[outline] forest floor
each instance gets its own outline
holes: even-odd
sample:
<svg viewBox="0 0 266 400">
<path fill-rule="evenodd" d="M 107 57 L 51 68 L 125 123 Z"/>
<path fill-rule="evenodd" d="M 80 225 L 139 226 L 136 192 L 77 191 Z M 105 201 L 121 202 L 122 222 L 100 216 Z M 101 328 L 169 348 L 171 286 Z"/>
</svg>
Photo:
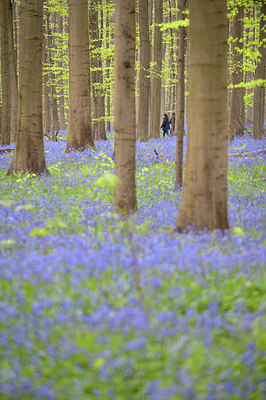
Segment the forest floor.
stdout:
<svg viewBox="0 0 266 400">
<path fill-rule="evenodd" d="M 97 179 L 114 171 L 113 155 L 113 140 L 96 143 L 96 151 L 65 153 L 65 141 L 45 141 L 45 155 L 50 175 L 37 178 L 27 175 L 16 174 L 5 176 L 12 158 L 12 153 L 0 154 L 1 199 L 0 204 L 0 400 L 95 400 L 261 400 L 265 397 L 266 378 L 266 334 L 264 328 L 266 283 L 265 278 L 265 155 L 262 141 L 256 141 L 246 135 L 229 145 L 228 204 L 230 230 L 223 235 L 219 232 L 195 234 L 192 230 L 185 234 L 175 233 L 174 227 L 181 196 L 181 191 L 174 191 L 175 157 L 175 137 L 151 140 L 146 143 L 137 143 L 137 186 L 138 212 L 123 222 L 114 211 L 111 190 Z"/>
</svg>

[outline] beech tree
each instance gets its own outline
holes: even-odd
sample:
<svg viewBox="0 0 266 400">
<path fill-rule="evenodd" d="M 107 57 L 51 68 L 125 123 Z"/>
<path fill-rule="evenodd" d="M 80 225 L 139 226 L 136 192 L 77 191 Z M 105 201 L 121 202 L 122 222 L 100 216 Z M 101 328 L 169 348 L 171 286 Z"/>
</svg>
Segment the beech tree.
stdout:
<svg viewBox="0 0 266 400">
<path fill-rule="evenodd" d="M 140 61 L 139 84 L 139 99 L 138 106 L 139 108 L 138 113 L 137 134 L 138 138 L 144 141 L 148 140 L 149 118 L 149 107 L 150 81 L 149 77 L 150 59 L 150 51 L 149 28 L 149 4 L 148 0 L 139 0 L 139 24 L 140 46 Z"/>
<path fill-rule="evenodd" d="M 193 225 L 198 231 L 203 228 L 224 230 L 228 228 L 227 209 L 227 81 L 227 9 L 226 0 L 189 0 L 190 19 L 189 38 L 189 105 L 188 128 L 188 148 L 184 184 L 181 202 L 177 217 L 176 226 L 179 232 Z"/>
<path fill-rule="evenodd" d="M 255 75 L 255 80 L 261 80 L 261 83 L 255 86 L 254 93 L 254 99 L 253 122 L 253 138 L 262 140 L 264 129 L 264 123 L 265 101 L 265 83 L 266 75 L 265 71 L 266 59 L 266 45 L 265 47 L 266 33 L 264 19 L 266 15 L 266 5 L 264 2 L 261 8 L 260 30 L 259 39 L 259 48 L 261 56 L 258 60 Z"/>
<path fill-rule="evenodd" d="M 19 65 L 19 87 L 18 120 L 18 129 L 16 143 L 13 158 L 8 173 L 15 171 L 20 171 L 34 173 L 38 174 L 47 172 L 44 154 L 42 116 L 42 50 L 43 18 L 43 0 L 21 0 L 20 5 L 20 24 L 19 47 L 19 54 L 20 58 Z"/>
<path fill-rule="evenodd" d="M 115 120 L 115 175 L 120 179 L 121 183 L 115 188 L 114 195 L 114 201 L 116 209 L 123 213 L 127 214 L 135 210 L 137 206 L 136 195 L 135 170 L 135 154 L 136 132 L 135 88 L 135 58 L 136 36 L 136 24 L 135 20 L 136 8 L 136 0 L 115 0 L 115 90 L 114 94 Z"/>
<path fill-rule="evenodd" d="M 102 5 L 101 0 L 92 0 L 90 4 L 90 18 L 91 44 L 91 73 L 92 95 L 92 103 L 93 107 L 92 114 L 94 120 L 93 123 L 93 129 L 94 139 L 99 140 L 107 140 L 105 129 L 105 100 L 103 86 L 103 74 L 101 54 L 101 43 L 102 43 L 99 26 L 98 19 L 98 15 L 99 9 Z"/>
<path fill-rule="evenodd" d="M 10 143 L 10 137 L 11 115 L 11 90 L 10 63 L 9 40 L 8 23 L 9 15 L 9 0 L 1 0 L 0 5 L 0 11 L 1 33 L 1 71 L 2 93 L 1 121 L 1 144 L 6 145 Z"/>
<path fill-rule="evenodd" d="M 181 187 L 183 179 L 182 177 L 183 171 L 183 139 L 185 131 L 184 130 L 185 99 L 185 27 L 181 25 L 179 28 L 179 32 L 178 63 L 178 74 L 177 95 L 176 114 L 175 123 L 177 134 L 176 157 L 176 168 L 175 187 Z M 186 0 L 179 0 L 179 20 L 184 20 L 184 13 L 186 6 Z"/>
<path fill-rule="evenodd" d="M 76 149 L 81 150 L 89 146 L 93 147 L 94 145 L 92 137 L 91 120 L 89 73 L 88 32 L 88 0 L 69 0 L 69 122 L 67 136 L 67 143 L 66 150 Z"/>
<path fill-rule="evenodd" d="M 244 93 L 245 89 L 242 87 L 234 87 L 243 81 L 243 25 L 244 7 L 240 5 L 237 9 L 237 13 L 233 16 L 232 27 L 232 60 L 231 64 L 232 72 L 232 86 L 229 111 L 228 132 L 228 138 L 230 141 L 233 140 L 234 136 L 240 136 L 244 134 L 244 123 L 245 119 L 244 110 Z"/>
<path fill-rule="evenodd" d="M 153 65 L 151 71 L 151 95 L 150 118 L 150 135 L 152 138 L 156 138 L 160 137 L 161 108 L 161 80 L 162 58 L 162 33 L 159 26 L 163 21 L 163 0 L 154 0 L 154 34 L 153 55 L 152 59 Z"/>
</svg>

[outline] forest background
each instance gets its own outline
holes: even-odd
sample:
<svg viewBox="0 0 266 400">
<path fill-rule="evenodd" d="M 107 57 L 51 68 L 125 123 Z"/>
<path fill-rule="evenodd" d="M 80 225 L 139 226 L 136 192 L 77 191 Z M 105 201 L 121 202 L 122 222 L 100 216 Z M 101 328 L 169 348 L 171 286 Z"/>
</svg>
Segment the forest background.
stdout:
<svg viewBox="0 0 266 400">
<path fill-rule="evenodd" d="M 120 218 L 113 208 L 114 190 L 118 183 L 114 173 L 117 156 L 114 152 L 115 92 L 115 7 L 136 2 L 124 1 L 91 1 L 85 22 L 71 27 L 77 36 L 88 29 L 89 45 L 86 49 L 90 104 L 88 115 L 90 142 L 72 141 L 76 134 L 65 136 L 70 114 L 69 77 L 69 14 L 67 1 L 44 1 L 41 90 L 43 131 L 37 140 L 17 142 L 17 73 L 23 68 L 19 46 L 20 31 L 28 25 L 30 20 L 21 22 L 20 6 L 28 2 L 0 2 L 12 7 L 1 11 L 1 54 L 1 180 L 0 327 L 1 331 L 0 394 L 1 399 L 177 399 L 262 399 L 265 394 L 265 334 L 263 330 L 265 281 L 264 184 L 265 173 L 263 140 L 264 130 L 265 64 L 265 3 L 258 1 L 229 1 L 227 10 L 228 38 L 228 66 L 227 71 L 229 123 L 226 133 L 226 177 L 228 188 L 228 229 L 223 233 L 214 229 L 197 232 L 190 228 L 183 234 L 173 230 L 176 211 L 182 196 L 183 166 L 187 159 L 188 81 L 188 45 L 191 34 L 185 1 L 137 1 L 134 89 L 136 146 L 136 195 L 138 211 L 133 203 L 127 219 Z M 37 160 L 41 148 L 50 174 L 36 177 L 37 170 L 15 168 L 7 177 L 6 173 L 14 163 L 14 145 L 20 143 L 27 163 L 34 153 Z M 170 138 L 160 139 L 161 116 L 165 111 L 175 122 Z M 206 46 L 210 37 L 205 34 Z M 29 49 L 36 59 L 38 54 Z M 197 209 L 197 201 L 191 207 Z"/>
</svg>

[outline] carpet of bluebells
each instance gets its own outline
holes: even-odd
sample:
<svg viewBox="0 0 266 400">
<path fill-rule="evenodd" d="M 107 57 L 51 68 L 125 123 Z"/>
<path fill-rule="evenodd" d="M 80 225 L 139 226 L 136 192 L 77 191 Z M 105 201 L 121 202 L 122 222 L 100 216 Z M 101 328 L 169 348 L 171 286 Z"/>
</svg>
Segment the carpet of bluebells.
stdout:
<svg viewBox="0 0 266 400">
<path fill-rule="evenodd" d="M 265 318 L 265 225 L 264 162 L 263 141 L 255 141 L 248 134 L 229 145 L 228 204 L 230 231 L 223 235 L 219 232 L 195 234 L 192 230 L 184 234 L 176 233 L 174 227 L 182 191 L 174 191 L 175 137 L 150 140 L 146 143 L 136 143 L 138 213 L 123 221 L 113 210 L 113 195 L 107 180 L 98 178 L 114 172 L 112 139 L 96 143 L 96 151 L 89 149 L 81 153 L 77 152 L 65 153 L 66 141 L 55 142 L 45 141 L 45 155 L 50 174 L 39 178 L 18 174 L 5 176 L 12 158 L 12 153 L 0 154 L 1 199 L 0 203 L 0 400 L 240 400 L 263 400 L 266 394 L 266 336 L 264 328 Z M 160 155 L 155 158 L 154 147 Z"/>
</svg>

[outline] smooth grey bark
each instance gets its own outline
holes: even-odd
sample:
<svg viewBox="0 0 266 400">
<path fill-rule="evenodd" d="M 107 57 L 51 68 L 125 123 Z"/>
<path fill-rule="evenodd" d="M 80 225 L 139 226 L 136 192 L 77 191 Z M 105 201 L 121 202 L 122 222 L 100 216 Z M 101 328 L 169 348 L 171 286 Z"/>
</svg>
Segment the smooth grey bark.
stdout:
<svg viewBox="0 0 266 400">
<path fill-rule="evenodd" d="M 239 83 L 243 82 L 243 52 L 242 54 L 243 46 L 243 25 L 244 7 L 239 5 L 238 9 L 238 13 L 233 17 L 232 26 L 232 35 L 233 39 L 232 46 L 232 75 L 231 82 L 233 86 L 231 92 L 228 126 L 228 137 L 229 141 L 233 140 L 235 136 L 243 136 L 244 132 L 245 111 L 244 108 L 244 97 L 245 89 L 241 87 L 234 87 L 234 85 L 238 85 Z"/>
<path fill-rule="evenodd" d="M 149 119 L 149 105 L 150 83 L 149 75 L 150 59 L 150 51 L 149 28 L 149 13 L 148 15 L 149 7 L 148 0 L 139 0 L 139 24 L 140 46 L 140 61 L 139 84 L 138 120 L 137 127 L 137 138 L 144 141 L 148 141 Z"/>
<path fill-rule="evenodd" d="M 88 50 L 89 46 L 88 39 L 88 0 L 69 0 L 69 122 L 68 126 L 66 151 L 73 149 L 82 150 L 89 146 L 94 147 L 92 136 L 91 119 L 91 105 L 89 77 L 89 55 Z"/>
<path fill-rule="evenodd" d="M 175 187 L 181 187 L 183 182 L 183 139 L 185 131 L 184 130 L 185 101 L 185 36 L 186 32 L 185 27 L 180 26 L 178 30 L 179 34 L 178 59 L 178 75 L 177 94 L 176 117 L 175 121 L 176 127 L 176 136 L 177 140 L 176 145 L 176 166 L 175 183 Z M 184 20 L 185 18 L 184 12 L 186 7 L 186 0 L 179 0 L 179 20 Z"/>
<path fill-rule="evenodd" d="M 19 47 L 20 50 L 19 75 L 18 129 L 14 154 L 8 173 L 15 171 L 29 172 L 37 174 L 46 173 L 47 171 L 44 154 L 42 116 L 42 50 L 43 28 L 43 0 L 21 0 L 20 7 L 20 24 Z"/>
<path fill-rule="evenodd" d="M 114 193 L 114 200 L 115 208 L 123 214 L 128 214 L 136 210 L 137 206 L 136 194 L 135 169 L 136 121 L 135 98 L 135 59 L 136 37 L 136 23 L 135 19 L 136 9 L 136 4 L 135 0 L 115 0 L 115 92 L 114 104 L 115 110 L 115 174 L 121 180 L 121 184 L 116 187 Z"/>
<path fill-rule="evenodd" d="M 107 140 L 105 129 L 105 100 L 103 86 L 103 72 L 101 54 L 102 39 L 101 38 L 98 21 L 98 17 L 99 7 L 101 7 L 101 0 L 91 0 L 90 5 L 90 28 L 91 34 L 90 38 L 91 56 L 91 75 L 92 97 L 92 114 L 93 122 L 92 126 L 94 139 L 97 140 Z"/>
<path fill-rule="evenodd" d="M 163 0 L 154 0 L 154 42 L 152 51 L 153 53 L 152 62 L 153 60 L 153 67 L 151 70 L 151 95 L 150 118 L 150 137 L 155 138 L 160 138 L 161 105 L 161 80 L 162 58 L 162 33 L 159 26 L 163 21 Z"/>
<path fill-rule="evenodd" d="M 206 228 L 211 230 L 216 229 L 224 230 L 228 228 L 227 207 L 227 74 L 227 5 L 226 0 L 190 0 L 188 4 L 190 15 L 189 42 L 189 106 L 188 129 L 188 148 L 183 192 L 176 223 L 177 231 L 183 231 L 192 225 L 197 231 Z"/>
<path fill-rule="evenodd" d="M 2 94 L 1 121 L 1 144 L 4 145 L 10 144 L 11 109 L 11 94 L 10 57 L 9 36 L 9 32 L 8 30 L 9 26 L 8 22 L 9 18 L 9 0 L 1 0 L 0 5 L 0 12 L 1 34 L 1 72 Z"/>
<path fill-rule="evenodd" d="M 253 118 L 253 138 L 256 139 L 262 140 L 264 131 L 264 125 L 265 103 L 265 84 L 262 83 L 261 85 L 257 85 L 254 89 L 254 95 Z M 261 79 L 264 80 L 266 79 L 266 45 L 265 47 L 266 33 L 264 19 L 266 15 L 266 4 L 264 3 L 261 9 L 260 31 L 259 38 L 259 48 L 261 55 L 260 59 L 258 61 L 255 74 L 255 80 Z"/>
</svg>

